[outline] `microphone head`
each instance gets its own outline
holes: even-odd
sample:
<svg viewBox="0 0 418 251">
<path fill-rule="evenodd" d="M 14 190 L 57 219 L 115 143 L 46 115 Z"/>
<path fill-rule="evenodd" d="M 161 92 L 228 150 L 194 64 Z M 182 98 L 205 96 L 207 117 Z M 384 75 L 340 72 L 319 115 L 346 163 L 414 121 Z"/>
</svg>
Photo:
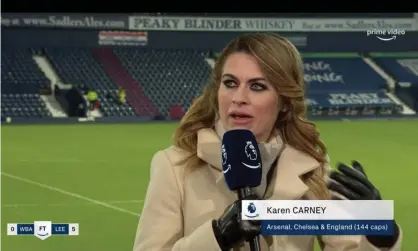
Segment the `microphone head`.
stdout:
<svg viewBox="0 0 418 251">
<path fill-rule="evenodd" d="M 235 190 L 247 187 L 256 187 L 260 185 L 262 174 L 262 165 L 260 153 L 256 139 L 254 135 L 250 130 L 238 129 L 236 130 L 232 130 L 225 132 L 222 141 L 222 166 L 225 179 L 230 190 Z"/>
</svg>

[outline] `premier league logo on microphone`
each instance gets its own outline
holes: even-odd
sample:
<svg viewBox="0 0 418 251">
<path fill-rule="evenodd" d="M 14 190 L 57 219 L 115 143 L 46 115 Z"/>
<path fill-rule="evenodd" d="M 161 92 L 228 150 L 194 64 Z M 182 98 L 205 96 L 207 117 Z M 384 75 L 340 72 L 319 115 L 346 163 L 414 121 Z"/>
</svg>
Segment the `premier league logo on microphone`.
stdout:
<svg viewBox="0 0 418 251">
<path fill-rule="evenodd" d="M 257 161 L 258 157 L 257 151 L 251 141 L 247 141 L 246 144 L 245 148 L 245 152 L 247 159 L 250 163 L 256 161 Z M 243 162 L 242 163 L 243 165 L 251 169 L 257 169 L 261 167 L 261 163 L 251 164 Z"/>
<path fill-rule="evenodd" d="M 250 202 L 247 207 L 247 213 L 245 215 L 246 217 L 251 218 L 255 218 L 259 216 L 258 212 L 257 214 L 257 209 L 254 203 L 252 202 Z"/>
<path fill-rule="evenodd" d="M 246 144 L 245 148 L 245 152 L 247 156 L 250 160 L 256 160 L 257 158 L 257 153 L 253 144 L 251 141 L 248 141 Z"/>
<path fill-rule="evenodd" d="M 222 145 L 222 162 L 223 172 L 224 174 L 229 173 L 227 172 L 231 170 L 231 164 L 227 164 L 227 153 L 224 145 Z"/>
<path fill-rule="evenodd" d="M 226 151 L 225 146 L 226 145 L 222 144 L 222 165 L 225 165 L 227 161 L 227 155 Z"/>
</svg>

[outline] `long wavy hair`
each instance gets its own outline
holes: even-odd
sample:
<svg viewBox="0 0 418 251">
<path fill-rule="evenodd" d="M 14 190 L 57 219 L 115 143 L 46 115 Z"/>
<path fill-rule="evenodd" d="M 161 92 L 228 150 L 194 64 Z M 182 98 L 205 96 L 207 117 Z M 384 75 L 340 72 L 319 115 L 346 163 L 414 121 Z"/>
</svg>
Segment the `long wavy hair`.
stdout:
<svg viewBox="0 0 418 251">
<path fill-rule="evenodd" d="M 183 162 L 189 170 L 201 167 L 203 163 L 197 156 L 197 132 L 204 128 L 213 128 L 217 117 L 218 107 L 217 93 L 220 85 L 222 72 L 225 62 L 229 55 L 239 52 L 243 52 L 255 57 L 263 72 L 279 96 L 283 101 L 281 105 L 287 109 L 278 113 L 276 126 L 285 143 L 313 157 L 320 163 L 322 168 L 318 168 L 302 176 L 303 181 L 309 186 L 311 192 L 316 199 L 328 199 L 329 195 L 324 178 L 326 174 L 324 166 L 326 159 L 326 147 L 320 139 L 318 131 L 314 123 L 307 121 L 306 113 L 303 63 L 299 52 L 291 42 L 281 36 L 273 34 L 248 34 L 237 37 L 228 44 L 217 59 L 209 82 L 201 96 L 196 99 L 183 118 L 174 135 L 174 145 L 190 154 Z"/>
</svg>

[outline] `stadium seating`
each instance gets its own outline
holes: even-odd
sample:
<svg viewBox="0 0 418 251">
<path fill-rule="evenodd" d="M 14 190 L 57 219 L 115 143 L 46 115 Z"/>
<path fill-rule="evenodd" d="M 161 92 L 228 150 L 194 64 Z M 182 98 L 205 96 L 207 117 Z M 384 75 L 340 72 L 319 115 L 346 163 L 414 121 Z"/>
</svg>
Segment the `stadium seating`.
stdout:
<svg viewBox="0 0 418 251">
<path fill-rule="evenodd" d="M 401 107 L 386 95 L 385 90 L 388 88 L 386 80 L 382 77 L 372 68 L 364 62 L 362 58 L 358 57 L 350 58 L 304 58 L 305 81 L 307 86 L 308 99 L 307 101 L 310 113 L 317 115 L 357 115 L 362 114 L 366 115 L 377 114 L 395 114 L 402 111 Z"/>
<path fill-rule="evenodd" d="M 2 50 L 1 61 L 2 72 L 1 76 L 2 86 L 3 87 L 7 85 L 12 88 L 7 91 L 10 91 L 20 93 L 25 90 L 25 86 L 30 86 L 31 90 L 38 90 L 41 88 L 48 88 L 50 85 L 49 81 L 33 60 L 31 50 L 25 49 L 14 49 L 12 50 Z M 16 87 L 13 91 L 13 87 Z"/>
<path fill-rule="evenodd" d="M 198 95 L 210 76 L 211 69 L 209 65 L 205 60 L 206 53 L 189 50 L 149 50 L 134 48 L 115 48 L 114 50 L 127 70 L 141 87 L 145 93 L 157 107 L 163 116 L 169 116 L 171 105 L 180 105 L 185 111 L 191 105 L 192 99 Z"/>
<path fill-rule="evenodd" d="M 44 103 L 40 98 L 39 93 L 41 88 L 48 88 L 50 85 L 49 81 L 38 67 L 32 57 L 31 51 L 27 49 L 11 49 L 6 50 L 2 50 L 1 61 L 2 68 L 1 79 L 2 90 L 1 99 L 1 111 L 3 117 L 43 117 L 50 116 L 49 112 L 46 108 Z"/>
<path fill-rule="evenodd" d="M 39 96 L 39 88 L 49 86 L 48 81 L 32 59 L 32 53 L 40 53 L 47 56 L 55 70 L 64 83 L 74 85 L 84 89 L 94 89 L 98 92 L 102 115 L 111 117 L 130 116 L 155 116 L 160 115 L 173 119 L 180 119 L 191 105 L 193 98 L 199 95 L 210 75 L 211 67 L 205 60 L 209 53 L 192 50 L 152 50 L 143 48 L 121 47 L 112 48 L 47 48 L 40 50 L 7 50 L 2 55 L 2 99 L 3 115 L 31 117 L 51 116 Z M 382 77 L 360 57 L 322 57 L 324 56 L 304 58 L 305 81 L 307 86 L 307 100 L 310 112 L 317 115 L 329 115 L 388 114 L 399 113 L 402 109 L 384 92 L 387 88 L 386 80 Z M 405 58 L 390 58 L 378 57 L 374 61 L 398 81 L 416 84 L 418 93 L 417 59 Z M 120 105 L 116 101 L 116 89 L 121 86 L 127 88 L 127 104 Z M 400 96 L 405 98 L 413 106 L 418 103 L 402 92 L 398 92 Z"/>
<path fill-rule="evenodd" d="M 139 85 L 132 77 L 112 49 L 113 48 L 95 48 L 92 52 L 96 59 L 101 62 L 101 64 L 109 77 L 113 82 L 126 90 L 126 97 L 132 107 L 135 111 L 138 116 L 149 116 L 154 117 L 160 114 L 155 106 L 143 92 Z"/>
<path fill-rule="evenodd" d="M 386 55 L 377 53 L 376 54 L 372 54 L 373 60 L 388 74 L 396 81 L 395 90 L 397 97 L 410 107 L 416 110 L 418 109 L 418 56 L 406 57 L 394 55 L 390 56 Z"/>
<path fill-rule="evenodd" d="M 105 116 L 119 117 L 124 116 L 134 116 L 136 115 L 132 108 L 132 107 L 125 103 L 126 104 L 118 104 L 116 98 L 116 93 L 111 91 L 107 91 L 99 90 L 97 91 L 99 98 L 99 102 L 100 100 L 102 114 Z"/>
<path fill-rule="evenodd" d="M 95 89 L 99 95 L 99 100 L 101 104 L 101 109 L 104 116 L 136 116 L 129 103 L 121 105 L 116 103 L 114 97 L 118 86 L 112 82 L 101 65 L 93 56 L 91 49 L 87 48 L 45 48 L 44 52 L 50 61 L 55 70 L 65 84 L 72 84 L 72 85 L 82 89 Z M 108 95 L 113 93 L 113 97 L 107 97 Z"/>
<path fill-rule="evenodd" d="M 5 94 L 1 93 L 1 104 L 2 116 L 7 117 L 25 117 L 30 118 L 39 117 L 39 118 L 43 117 L 47 117 L 51 116 L 44 103 L 40 98 L 39 94 L 29 93 L 19 94 Z"/>
<path fill-rule="evenodd" d="M 107 76 L 100 64 L 95 60 L 88 48 L 45 48 L 45 52 L 55 70 L 65 84 L 70 84 L 80 88 L 85 87 L 97 90 L 105 90 L 118 89 Z"/>
<path fill-rule="evenodd" d="M 400 82 L 407 82 L 414 83 L 418 84 L 418 58 L 392 58 L 380 57 L 374 59 L 376 63 L 390 75 Z"/>
</svg>

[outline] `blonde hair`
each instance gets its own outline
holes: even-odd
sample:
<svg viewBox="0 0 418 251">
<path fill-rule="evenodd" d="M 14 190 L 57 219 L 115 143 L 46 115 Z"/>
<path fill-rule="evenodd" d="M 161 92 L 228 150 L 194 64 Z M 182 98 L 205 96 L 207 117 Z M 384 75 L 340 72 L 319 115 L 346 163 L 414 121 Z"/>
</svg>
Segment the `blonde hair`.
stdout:
<svg viewBox="0 0 418 251">
<path fill-rule="evenodd" d="M 218 58 L 213 70 L 211 78 L 202 95 L 196 99 L 181 121 L 174 135 L 174 145 L 191 154 L 183 160 L 189 170 L 201 167 L 203 163 L 197 156 L 197 133 L 200 129 L 213 127 L 216 119 L 218 108 L 217 94 L 221 81 L 222 70 L 228 56 L 237 52 L 243 52 L 255 57 L 267 78 L 283 101 L 282 105 L 286 106 L 286 111 L 282 111 L 278 115 L 276 126 L 280 133 L 285 143 L 313 157 L 320 163 L 322 167 L 305 174 L 301 177 L 309 187 L 311 192 L 318 199 L 329 199 L 329 195 L 324 178 L 326 172 L 324 168 L 326 160 L 326 147 L 319 138 L 319 133 L 314 123 L 310 122 L 306 119 L 306 114 L 303 63 L 299 52 L 291 42 L 281 36 L 273 34 L 248 34 L 237 37 L 226 46 Z"/>
</svg>

